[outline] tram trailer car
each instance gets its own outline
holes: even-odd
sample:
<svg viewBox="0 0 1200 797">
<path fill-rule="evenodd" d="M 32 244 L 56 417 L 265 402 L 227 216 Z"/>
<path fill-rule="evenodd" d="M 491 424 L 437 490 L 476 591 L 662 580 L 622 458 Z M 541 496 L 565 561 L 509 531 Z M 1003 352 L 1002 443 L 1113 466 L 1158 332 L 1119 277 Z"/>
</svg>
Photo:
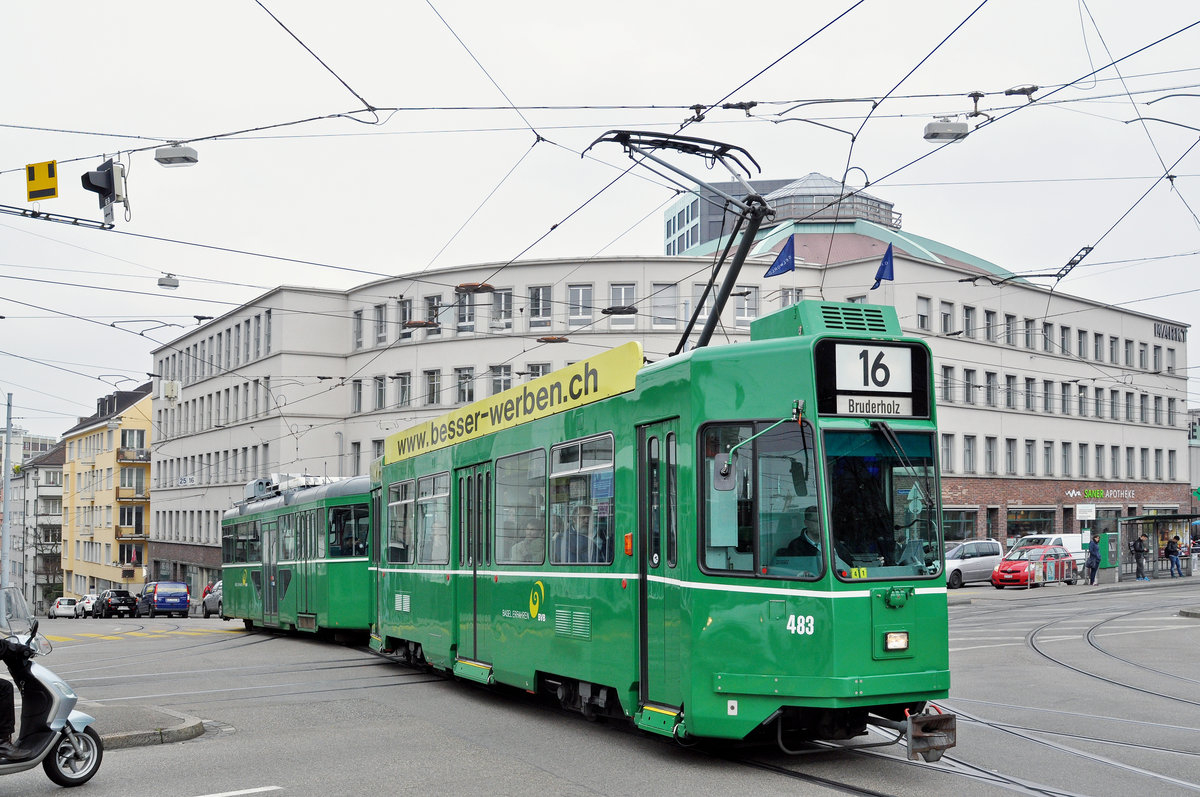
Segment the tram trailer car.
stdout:
<svg viewBox="0 0 1200 797">
<path fill-rule="evenodd" d="M 253 480 L 246 487 L 246 500 L 225 512 L 222 521 L 223 555 L 223 612 L 225 617 L 242 619 L 246 626 L 310 632 L 368 635 L 375 612 L 369 551 L 371 514 L 368 476 L 360 476 L 317 485 L 307 485 L 305 476 Z"/>
<path fill-rule="evenodd" d="M 893 307 L 804 301 L 753 323 L 750 343 L 699 349 L 643 367 L 640 344 L 630 343 L 391 436 L 371 475 L 379 501 L 378 611 L 371 646 L 472 680 L 549 693 L 586 715 L 628 716 L 643 730 L 678 737 L 742 738 L 772 734 L 782 747 L 801 739 L 848 739 L 864 733 L 868 722 L 889 725 L 908 738 L 909 756 L 936 760 L 955 740 L 955 716 L 922 713 L 927 702 L 949 694 L 948 632 L 930 352 L 921 340 L 903 339 Z"/>
</svg>

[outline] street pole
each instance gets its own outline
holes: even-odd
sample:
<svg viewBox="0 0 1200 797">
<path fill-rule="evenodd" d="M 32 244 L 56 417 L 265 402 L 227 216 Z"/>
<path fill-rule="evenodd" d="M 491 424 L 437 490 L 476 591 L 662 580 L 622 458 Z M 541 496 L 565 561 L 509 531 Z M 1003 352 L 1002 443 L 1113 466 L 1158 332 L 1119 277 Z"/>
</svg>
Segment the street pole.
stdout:
<svg viewBox="0 0 1200 797">
<path fill-rule="evenodd" d="M 0 587 L 7 587 L 9 583 L 9 576 L 10 516 L 10 484 L 9 479 L 12 469 L 11 457 L 12 425 L 12 393 L 7 393 L 6 430 L 4 449 L 3 481 L 0 485 L 3 489 L 3 500 L 2 504 L 3 522 L 2 536 L 0 536 L 0 580 Z"/>
</svg>

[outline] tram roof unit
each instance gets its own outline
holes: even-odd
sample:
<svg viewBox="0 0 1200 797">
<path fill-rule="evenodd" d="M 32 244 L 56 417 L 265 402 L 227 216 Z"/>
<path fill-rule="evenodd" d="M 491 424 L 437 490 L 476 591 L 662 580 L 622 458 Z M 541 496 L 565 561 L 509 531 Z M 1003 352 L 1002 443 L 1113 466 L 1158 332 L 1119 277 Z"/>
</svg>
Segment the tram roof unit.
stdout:
<svg viewBox="0 0 1200 797">
<path fill-rule="evenodd" d="M 269 478 L 257 479 L 246 484 L 247 499 L 238 503 L 225 513 L 225 517 L 236 517 L 291 505 L 362 494 L 369 490 L 370 479 L 366 475 L 345 478 L 286 475 L 281 478 L 278 473 Z M 252 491 L 261 488 L 267 491 L 259 495 L 251 496 Z"/>
</svg>

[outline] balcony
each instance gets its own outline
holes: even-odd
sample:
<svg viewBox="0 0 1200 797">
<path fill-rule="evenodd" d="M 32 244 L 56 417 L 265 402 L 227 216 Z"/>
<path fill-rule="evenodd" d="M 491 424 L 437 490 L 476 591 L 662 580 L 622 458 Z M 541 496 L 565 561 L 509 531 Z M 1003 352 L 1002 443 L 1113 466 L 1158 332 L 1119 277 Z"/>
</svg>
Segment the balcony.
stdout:
<svg viewBox="0 0 1200 797">
<path fill-rule="evenodd" d="M 115 528 L 115 535 L 117 540 L 143 540 L 147 539 L 145 526 L 139 525 L 130 526 L 126 525 L 117 525 Z"/>
<path fill-rule="evenodd" d="M 117 453 L 117 458 L 118 462 L 127 463 L 144 463 L 149 464 L 151 461 L 151 451 L 147 448 L 118 448 Z"/>
<path fill-rule="evenodd" d="M 117 497 L 119 501 L 144 501 L 148 500 L 148 492 L 145 485 L 131 487 L 121 486 L 117 488 Z"/>
</svg>

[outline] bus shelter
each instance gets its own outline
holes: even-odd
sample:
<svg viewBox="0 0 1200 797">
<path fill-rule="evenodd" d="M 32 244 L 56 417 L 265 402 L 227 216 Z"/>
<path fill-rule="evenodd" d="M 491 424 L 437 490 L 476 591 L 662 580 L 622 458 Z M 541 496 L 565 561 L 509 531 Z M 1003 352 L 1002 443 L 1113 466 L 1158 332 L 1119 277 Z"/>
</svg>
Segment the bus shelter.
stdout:
<svg viewBox="0 0 1200 797">
<path fill-rule="evenodd" d="M 1200 514 L 1155 514 L 1122 518 L 1118 519 L 1120 560 L 1118 581 L 1134 580 L 1136 575 L 1136 560 L 1133 551 L 1133 542 L 1143 534 L 1148 536 L 1146 575 L 1151 578 L 1169 578 L 1169 561 L 1164 552 L 1168 540 L 1177 535 L 1180 539 L 1182 573 L 1186 576 L 1192 576 L 1195 559 L 1191 554 L 1200 553 L 1200 539 L 1192 541 L 1192 529 L 1200 530 Z"/>
</svg>

